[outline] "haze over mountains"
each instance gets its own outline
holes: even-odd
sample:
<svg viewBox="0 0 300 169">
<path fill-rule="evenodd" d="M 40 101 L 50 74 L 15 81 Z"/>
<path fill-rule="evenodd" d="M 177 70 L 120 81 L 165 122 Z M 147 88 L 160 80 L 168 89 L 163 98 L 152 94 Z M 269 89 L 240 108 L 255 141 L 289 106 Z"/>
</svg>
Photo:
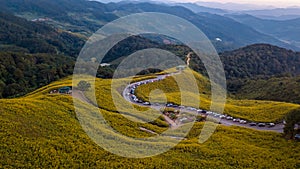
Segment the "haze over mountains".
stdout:
<svg viewBox="0 0 300 169">
<path fill-rule="evenodd" d="M 176 4 L 184 6 L 194 11 L 195 12 L 206 12 L 223 15 L 224 14 L 248 14 L 262 19 L 281 20 L 285 20 L 299 18 L 300 16 L 300 7 L 294 6 L 283 8 L 284 7 L 265 6 L 261 6 L 249 4 L 224 3 L 208 2 L 198 2 L 194 3 L 178 3 Z"/>
<path fill-rule="evenodd" d="M 186 8 L 179 6 L 171 6 L 163 4 L 139 3 L 134 3 L 126 2 L 105 4 L 91 1 L 77 0 L 60 0 L 43 2 L 31 0 L 25 1 L 16 0 L 12 1 L 4 0 L 0 2 L 2 11 L 8 11 L 30 20 L 43 17 L 50 18 L 47 22 L 58 28 L 75 33 L 79 33 L 88 36 L 106 23 L 120 17 L 130 14 L 140 12 L 161 12 L 175 15 L 186 19 L 194 24 L 198 27 L 219 47 L 219 51 L 230 50 L 254 43 L 267 43 L 295 50 L 300 50 L 300 47 L 292 43 L 287 42 L 272 35 L 261 32 L 256 29 L 228 17 L 209 13 L 208 9 L 204 10 L 200 13 L 196 13 Z M 222 40 L 222 42 L 215 41 L 217 38 Z"/>
</svg>

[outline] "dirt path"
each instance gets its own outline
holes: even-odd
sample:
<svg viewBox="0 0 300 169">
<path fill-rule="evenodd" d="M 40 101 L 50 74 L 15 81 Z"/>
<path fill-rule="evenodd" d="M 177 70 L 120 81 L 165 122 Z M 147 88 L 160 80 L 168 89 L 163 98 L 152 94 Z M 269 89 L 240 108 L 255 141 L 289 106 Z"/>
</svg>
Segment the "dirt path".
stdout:
<svg viewBox="0 0 300 169">
<path fill-rule="evenodd" d="M 140 130 L 153 134 L 158 135 L 157 133 L 151 130 L 141 127 L 140 126 Z"/>
<path fill-rule="evenodd" d="M 93 106 L 98 107 L 98 106 L 87 98 L 82 91 L 78 90 L 73 90 L 72 93 L 72 97 L 80 100 L 86 103 L 93 105 Z"/>
</svg>

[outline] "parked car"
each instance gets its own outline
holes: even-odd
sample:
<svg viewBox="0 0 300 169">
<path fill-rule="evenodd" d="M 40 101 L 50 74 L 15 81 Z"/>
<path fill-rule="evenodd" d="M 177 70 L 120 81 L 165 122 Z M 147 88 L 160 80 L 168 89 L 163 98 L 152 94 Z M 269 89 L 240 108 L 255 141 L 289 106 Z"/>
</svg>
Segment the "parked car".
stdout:
<svg viewBox="0 0 300 169">
<path fill-rule="evenodd" d="M 138 98 L 134 95 L 132 95 L 131 98 L 133 100 L 137 99 Z"/>
<path fill-rule="evenodd" d="M 261 127 L 265 127 L 267 125 L 264 123 L 259 123 L 258 126 Z"/>
<path fill-rule="evenodd" d="M 229 120 L 233 120 L 233 117 L 229 116 L 227 116 L 226 119 Z"/>
<path fill-rule="evenodd" d="M 206 114 L 210 115 L 211 114 L 213 113 L 210 111 L 209 110 Z"/>
<path fill-rule="evenodd" d="M 220 117 L 220 114 L 214 113 L 215 118 L 216 117 Z"/>
<path fill-rule="evenodd" d="M 300 140 L 300 134 L 297 134 L 293 137 L 297 140 Z"/>
<path fill-rule="evenodd" d="M 193 111 L 194 108 L 190 107 L 187 107 L 187 110 Z"/>
<path fill-rule="evenodd" d="M 273 123 L 268 123 L 268 127 L 274 127 L 276 125 Z"/>
<path fill-rule="evenodd" d="M 144 102 L 143 105 L 152 105 L 148 102 Z"/>
<path fill-rule="evenodd" d="M 166 107 L 172 107 L 174 105 L 172 103 L 168 103 L 167 102 Z"/>
<path fill-rule="evenodd" d="M 240 119 L 233 119 L 233 122 L 240 122 Z"/>
<path fill-rule="evenodd" d="M 176 108 L 180 107 L 179 106 L 175 104 L 173 105 L 172 106 L 172 107 Z"/>
<path fill-rule="evenodd" d="M 207 112 L 208 111 L 202 110 L 201 113 L 206 114 Z"/>
<path fill-rule="evenodd" d="M 192 111 L 196 111 L 198 109 L 195 108 L 191 108 Z"/>
<path fill-rule="evenodd" d="M 248 122 L 245 120 L 240 120 L 240 122 L 238 123 L 242 124 L 246 124 Z"/>
<path fill-rule="evenodd" d="M 221 119 L 225 119 L 227 117 L 225 115 L 221 115 L 220 117 Z"/>
<path fill-rule="evenodd" d="M 256 126 L 258 124 L 254 122 L 252 122 L 248 124 L 251 126 Z"/>
</svg>

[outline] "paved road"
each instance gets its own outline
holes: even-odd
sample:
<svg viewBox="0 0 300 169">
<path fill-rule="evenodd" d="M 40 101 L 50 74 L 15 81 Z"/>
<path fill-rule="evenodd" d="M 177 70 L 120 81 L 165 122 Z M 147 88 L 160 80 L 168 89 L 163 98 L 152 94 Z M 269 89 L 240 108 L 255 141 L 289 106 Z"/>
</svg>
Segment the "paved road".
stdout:
<svg viewBox="0 0 300 169">
<path fill-rule="evenodd" d="M 123 94 L 124 99 L 134 104 L 147 107 L 150 107 L 154 109 L 159 110 L 165 107 L 165 105 L 160 104 L 144 105 L 143 103 L 139 103 L 135 101 L 132 97 L 132 89 L 137 88 L 138 86 L 146 84 L 165 79 L 167 76 L 171 76 L 180 73 L 173 73 L 165 75 L 160 75 L 155 78 L 151 79 L 149 79 L 133 83 L 129 85 L 124 89 Z M 280 133 L 283 133 L 284 124 L 277 124 L 273 127 L 269 127 L 267 126 L 263 127 L 255 126 L 251 126 L 247 123 L 248 124 L 241 124 L 238 122 L 233 122 L 232 120 L 222 119 L 218 119 L 222 125 L 229 126 L 238 126 L 248 128 L 265 131 L 272 131 Z M 169 123 L 171 128 L 176 128 L 180 126 L 180 124 L 178 124 L 172 120 L 167 116 L 164 116 L 165 120 Z M 197 114 L 199 114 L 196 109 L 192 110 L 190 109 L 192 108 L 188 108 L 184 107 L 186 108 L 174 108 L 176 109 L 187 112 Z M 215 118 L 217 118 L 210 115 L 208 116 Z"/>
</svg>

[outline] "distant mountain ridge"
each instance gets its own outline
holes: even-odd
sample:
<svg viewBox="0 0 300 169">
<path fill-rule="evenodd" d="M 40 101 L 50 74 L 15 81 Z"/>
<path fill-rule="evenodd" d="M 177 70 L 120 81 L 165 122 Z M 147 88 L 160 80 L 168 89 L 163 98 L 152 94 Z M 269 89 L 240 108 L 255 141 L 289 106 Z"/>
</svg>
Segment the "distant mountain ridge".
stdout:
<svg viewBox="0 0 300 169">
<path fill-rule="evenodd" d="M 242 11 L 242 13 L 247 14 L 248 14 L 264 19 L 275 19 L 282 20 L 293 19 L 300 18 L 300 7 L 290 7 L 288 8 L 280 8 L 270 9 L 258 10 L 254 10 Z"/>
<path fill-rule="evenodd" d="M 219 15 L 205 14 L 203 13 L 197 14 L 186 8 L 178 6 L 171 6 L 147 3 L 113 3 L 105 4 L 93 1 L 77 0 L 62 0 L 50 1 L 42 0 L 44 1 L 27 0 L 26 2 L 21 0 L 2 0 L 0 3 L 1 8 L 12 12 L 23 17 L 30 18 L 29 14 L 38 17 L 47 17 L 52 19 L 51 24 L 72 32 L 79 33 L 88 36 L 105 24 L 120 17 L 134 13 L 145 12 L 158 12 L 172 14 L 186 19 L 194 24 L 202 30 L 211 40 L 215 40 L 216 38 L 220 38 L 224 41 L 218 44 L 222 50 L 229 50 L 251 44 L 258 43 L 268 43 L 296 50 L 300 50 L 294 46 L 281 41 L 271 36 L 259 32 L 234 20 Z"/>
<path fill-rule="evenodd" d="M 252 10 L 256 10 L 271 9 L 275 8 L 274 6 L 270 5 L 257 5 L 254 3 L 248 2 L 250 3 L 239 3 L 229 2 L 225 3 L 221 2 L 213 2 L 205 1 L 207 2 L 200 1 L 196 1 L 198 2 L 194 2 L 198 5 L 213 8 L 217 8 L 225 10 L 234 11 L 239 11 Z"/>
<path fill-rule="evenodd" d="M 300 47 L 300 18 L 289 20 L 280 21 L 274 20 L 256 18 L 256 17 L 249 15 L 225 15 L 232 18 L 239 22 L 249 26 L 263 33 L 271 35 L 277 38 L 299 47 Z"/>
<path fill-rule="evenodd" d="M 195 3 L 176 3 L 173 5 L 176 5 L 186 7 L 186 8 L 191 10 L 196 13 L 203 12 L 205 12 L 213 14 L 225 14 L 229 12 L 226 10 L 221 9 L 217 8 L 213 8 L 209 7 L 201 6 Z"/>
</svg>

